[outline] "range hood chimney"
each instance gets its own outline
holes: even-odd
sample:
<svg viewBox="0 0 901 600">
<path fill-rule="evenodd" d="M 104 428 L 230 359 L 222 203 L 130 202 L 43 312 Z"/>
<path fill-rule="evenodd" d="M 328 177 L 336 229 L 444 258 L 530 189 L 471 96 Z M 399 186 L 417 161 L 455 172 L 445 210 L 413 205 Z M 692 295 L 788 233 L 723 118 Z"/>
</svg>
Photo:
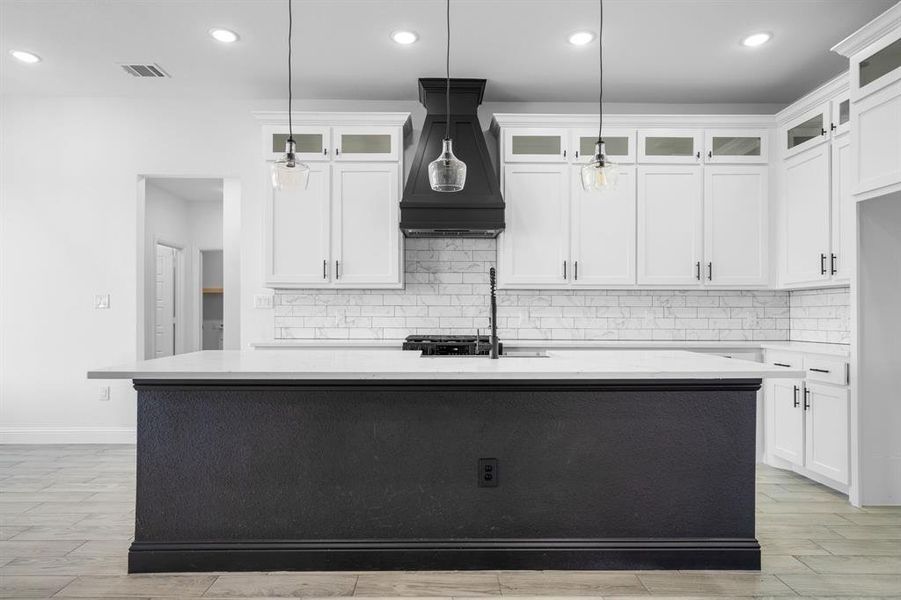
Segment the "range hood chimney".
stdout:
<svg viewBox="0 0 901 600">
<path fill-rule="evenodd" d="M 450 79 L 451 134 L 455 155 L 467 165 L 467 174 L 464 189 L 458 192 L 436 192 L 431 189 L 428 176 L 428 166 L 441 152 L 447 118 L 445 102 L 446 82 L 445 78 L 419 78 L 419 99 L 428 112 L 400 205 L 401 213 L 400 227 L 406 237 L 461 237 L 494 238 L 505 228 L 504 203 L 477 115 L 477 108 L 482 103 L 486 79 Z"/>
</svg>

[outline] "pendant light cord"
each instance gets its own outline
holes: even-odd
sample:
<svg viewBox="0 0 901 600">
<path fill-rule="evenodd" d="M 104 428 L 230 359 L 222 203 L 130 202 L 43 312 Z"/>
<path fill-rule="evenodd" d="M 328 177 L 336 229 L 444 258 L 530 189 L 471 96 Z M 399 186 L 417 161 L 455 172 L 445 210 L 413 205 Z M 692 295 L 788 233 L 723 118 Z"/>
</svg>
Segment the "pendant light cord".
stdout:
<svg viewBox="0 0 901 600">
<path fill-rule="evenodd" d="M 445 139 L 450 139 L 450 81 L 449 72 L 450 50 L 450 0 L 446 0 L 446 84 L 446 126 Z"/>
<path fill-rule="evenodd" d="M 603 0 L 599 0 L 599 13 L 600 17 L 599 24 L 599 35 L 598 39 L 599 45 L 599 121 L 598 144 L 602 143 L 603 109 Z"/>
<path fill-rule="evenodd" d="M 288 116 L 289 124 L 289 141 L 293 141 L 292 102 L 293 98 L 292 87 L 292 41 L 293 25 L 292 0 L 288 0 L 289 27 L 288 28 L 288 102 L 289 112 Z"/>
</svg>

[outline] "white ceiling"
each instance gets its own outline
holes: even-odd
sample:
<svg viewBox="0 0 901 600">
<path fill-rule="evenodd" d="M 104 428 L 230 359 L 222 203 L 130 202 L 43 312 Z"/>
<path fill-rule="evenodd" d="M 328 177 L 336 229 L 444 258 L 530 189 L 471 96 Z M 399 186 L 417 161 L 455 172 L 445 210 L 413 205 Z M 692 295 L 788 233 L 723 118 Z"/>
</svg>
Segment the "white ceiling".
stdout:
<svg viewBox="0 0 901 600">
<path fill-rule="evenodd" d="M 174 178 L 155 177 L 147 179 L 149 184 L 187 202 L 222 202 L 223 196 L 223 183 L 221 179 L 203 178 Z"/>
<path fill-rule="evenodd" d="M 0 89 L 5 94 L 101 96 L 279 98 L 285 94 L 286 0 L 0 0 Z M 847 62 L 828 48 L 896 2 L 892 0 L 605 0 L 605 98 L 615 102 L 727 103 L 787 103 L 847 68 Z M 295 0 L 295 96 L 304 99 L 416 100 L 418 76 L 443 76 L 444 0 Z M 597 44 L 576 48 L 565 41 L 570 32 L 585 29 L 597 30 L 597 0 L 452 0 L 452 76 L 488 78 L 486 101 L 593 101 L 597 88 Z M 123 62 L 158 62 L 173 78 L 153 81 L 130 77 L 116 65 Z M 229 27 L 241 34 L 241 42 L 227 46 L 212 40 L 206 33 L 213 26 Z M 738 44 L 743 35 L 759 31 L 773 32 L 774 41 L 756 50 Z M 397 46 L 389 38 L 390 31 L 409 28 L 420 34 L 420 42 L 408 47 Z M 33 50 L 45 59 L 38 65 L 23 65 L 8 55 L 11 48 Z"/>
</svg>

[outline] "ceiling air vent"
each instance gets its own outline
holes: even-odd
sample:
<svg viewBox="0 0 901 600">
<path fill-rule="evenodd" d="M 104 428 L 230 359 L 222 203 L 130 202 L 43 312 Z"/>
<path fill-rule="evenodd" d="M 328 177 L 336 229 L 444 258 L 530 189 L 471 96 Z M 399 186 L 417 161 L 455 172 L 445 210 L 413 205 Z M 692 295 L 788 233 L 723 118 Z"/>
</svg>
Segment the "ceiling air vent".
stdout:
<svg viewBox="0 0 901 600">
<path fill-rule="evenodd" d="M 166 72 L 156 63 L 151 64 L 121 64 L 120 66 L 128 73 L 135 77 L 152 78 L 165 78 L 171 76 Z"/>
</svg>

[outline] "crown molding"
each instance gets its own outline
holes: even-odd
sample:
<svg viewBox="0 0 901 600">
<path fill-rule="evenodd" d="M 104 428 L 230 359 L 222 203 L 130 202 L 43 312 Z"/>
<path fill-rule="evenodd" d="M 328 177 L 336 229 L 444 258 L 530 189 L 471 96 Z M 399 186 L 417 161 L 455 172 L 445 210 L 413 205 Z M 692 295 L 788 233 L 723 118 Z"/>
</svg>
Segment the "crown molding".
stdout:
<svg viewBox="0 0 901 600">
<path fill-rule="evenodd" d="M 901 2 L 899 2 L 831 48 L 832 51 L 849 58 L 866 48 L 894 29 L 901 27 Z"/>
<path fill-rule="evenodd" d="M 724 128 L 747 127 L 767 128 L 776 125 L 772 115 L 713 115 L 619 114 L 608 115 L 604 114 L 604 124 L 613 127 L 670 128 L 686 128 L 690 127 L 701 128 Z M 600 117 L 596 114 L 542 114 L 494 113 L 491 119 L 490 129 L 496 133 L 499 129 L 509 127 L 598 127 Z"/>
<path fill-rule="evenodd" d="M 850 88 L 849 72 L 846 71 L 800 98 L 774 116 L 777 124 L 782 125 L 798 117 L 844 93 L 848 92 Z"/>
<path fill-rule="evenodd" d="M 376 125 L 401 127 L 407 132 L 412 130 L 411 112 L 347 112 L 293 111 L 291 115 L 293 123 L 299 125 L 334 126 L 368 126 Z M 272 125 L 288 125 L 288 111 L 253 111 L 252 116 L 263 124 Z"/>
</svg>

